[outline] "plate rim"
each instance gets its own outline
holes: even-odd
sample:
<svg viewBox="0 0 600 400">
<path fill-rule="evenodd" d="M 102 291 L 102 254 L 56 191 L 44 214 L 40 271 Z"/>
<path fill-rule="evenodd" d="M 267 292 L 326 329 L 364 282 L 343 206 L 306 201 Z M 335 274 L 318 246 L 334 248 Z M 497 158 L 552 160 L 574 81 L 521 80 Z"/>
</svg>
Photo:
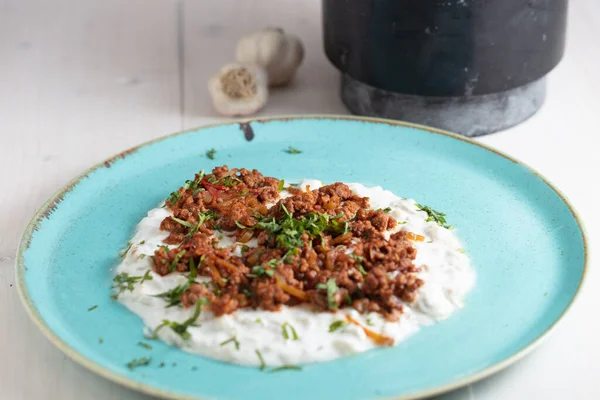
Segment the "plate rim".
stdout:
<svg viewBox="0 0 600 400">
<path fill-rule="evenodd" d="M 537 171 L 521 161 L 498 150 L 493 147 L 445 130 L 408 122 L 381 118 L 345 115 L 313 114 L 304 115 L 288 115 L 238 119 L 204 125 L 159 137 L 130 148 L 94 165 L 66 183 L 47 200 L 34 215 L 26 227 L 17 250 L 15 261 L 15 276 L 20 300 L 30 318 L 50 342 L 75 362 L 101 377 L 130 389 L 146 394 L 174 400 L 205 400 L 201 397 L 183 395 L 154 387 L 149 384 L 138 382 L 102 366 L 96 363 L 59 338 L 43 319 L 29 296 L 25 285 L 24 272 L 27 268 L 24 261 L 24 254 L 31 244 L 32 235 L 44 218 L 49 216 L 62 200 L 63 196 L 73 189 L 80 181 L 99 168 L 108 167 L 116 161 L 138 151 L 142 148 L 181 135 L 217 127 L 239 125 L 243 131 L 245 125 L 253 123 L 266 123 L 276 121 L 321 120 L 338 120 L 355 121 L 390 125 L 417 129 L 459 140 L 482 148 L 523 167 L 539 178 L 556 193 L 567 207 L 578 225 L 582 237 L 584 257 L 583 270 L 577 289 L 562 313 L 557 317 L 547 329 L 524 347 L 511 355 L 496 363 L 462 378 L 428 389 L 388 398 L 392 400 L 414 400 L 442 394 L 462 387 L 492 375 L 506 368 L 521 359 L 535 349 L 556 327 L 579 298 L 588 274 L 590 262 L 588 235 L 581 217 L 563 192 L 558 189 L 551 181 Z"/>
</svg>

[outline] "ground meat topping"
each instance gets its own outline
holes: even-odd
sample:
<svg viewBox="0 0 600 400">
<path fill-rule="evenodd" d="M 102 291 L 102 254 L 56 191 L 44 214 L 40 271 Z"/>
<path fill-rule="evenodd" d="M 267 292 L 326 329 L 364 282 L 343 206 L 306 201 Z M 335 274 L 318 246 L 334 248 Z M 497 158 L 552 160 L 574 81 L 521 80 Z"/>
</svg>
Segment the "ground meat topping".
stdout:
<svg viewBox="0 0 600 400">
<path fill-rule="evenodd" d="M 162 276 L 172 273 L 191 273 L 193 278 L 181 293 L 180 303 L 189 308 L 202 298 L 208 299 L 212 311 L 217 317 L 247 306 L 277 312 L 281 307 L 308 303 L 317 310 L 330 311 L 351 307 L 362 313 L 379 312 L 389 320 L 397 320 L 402 312 L 402 302 L 413 302 L 423 282 L 417 276 L 418 269 L 413 263 L 417 252 L 412 245 L 410 233 L 399 231 L 386 238 L 385 233 L 398 225 L 396 220 L 382 210 L 369 209 L 369 199 L 355 195 L 346 184 L 336 183 L 313 190 L 288 187 L 289 197 L 279 198 L 284 182 L 264 175 L 255 170 L 235 169 L 223 166 L 214 168 L 211 174 L 199 173 L 168 198 L 165 205 L 174 213 L 162 221 L 160 228 L 170 233 L 164 242 L 177 248 L 160 247 L 154 253 L 154 271 Z M 218 235 L 230 235 L 241 249 L 241 255 L 235 255 L 232 249 L 218 247 Z M 252 239 L 256 239 L 257 247 L 246 246 Z M 205 283 L 195 282 L 196 277 L 204 279 Z"/>
</svg>

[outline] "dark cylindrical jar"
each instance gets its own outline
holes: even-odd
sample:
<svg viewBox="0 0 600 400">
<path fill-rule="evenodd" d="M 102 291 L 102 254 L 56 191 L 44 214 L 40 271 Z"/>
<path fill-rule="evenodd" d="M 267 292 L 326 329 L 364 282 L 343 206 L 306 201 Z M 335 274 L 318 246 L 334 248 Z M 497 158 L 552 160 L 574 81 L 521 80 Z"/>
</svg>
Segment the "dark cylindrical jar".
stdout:
<svg viewBox="0 0 600 400">
<path fill-rule="evenodd" d="M 324 45 L 327 57 L 340 70 L 342 77 L 341 97 L 347 107 L 356 114 L 400 119 L 450 130 L 469 136 L 485 134 L 515 125 L 535 113 L 542 104 L 545 96 L 545 76 L 561 59 L 564 49 L 568 0 L 323 0 Z"/>
</svg>

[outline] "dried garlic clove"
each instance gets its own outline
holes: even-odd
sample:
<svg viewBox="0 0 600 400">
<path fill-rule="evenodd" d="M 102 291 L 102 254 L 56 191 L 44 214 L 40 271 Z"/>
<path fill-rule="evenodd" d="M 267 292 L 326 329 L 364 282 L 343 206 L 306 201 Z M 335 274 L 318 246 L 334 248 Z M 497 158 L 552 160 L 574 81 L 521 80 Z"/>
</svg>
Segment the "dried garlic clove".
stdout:
<svg viewBox="0 0 600 400">
<path fill-rule="evenodd" d="M 292 79 L 304 57 L 304 49 L 299 37 L 285 33 L 283 29 L 279 28 L 266 28 L 260 31 L 247 34 L 239 40 L 236 50 L 236 60 L 240 62 L 260 65 L 265 68 L 268 74 L 270 86 L 282 86 L 288 84 Z"/>
<path fill-rule="evenodd" d="M 229 63 L 220 68 L 218 72 L 209 79 L 208 86 L 209 90 L 214 106 L 219 113 L 226 116 L 244 116 L 254 114 L 266 104 L 268 97 L 267 73 L 263 68 L 259 66 L 240 63 Z"/>
</svg>

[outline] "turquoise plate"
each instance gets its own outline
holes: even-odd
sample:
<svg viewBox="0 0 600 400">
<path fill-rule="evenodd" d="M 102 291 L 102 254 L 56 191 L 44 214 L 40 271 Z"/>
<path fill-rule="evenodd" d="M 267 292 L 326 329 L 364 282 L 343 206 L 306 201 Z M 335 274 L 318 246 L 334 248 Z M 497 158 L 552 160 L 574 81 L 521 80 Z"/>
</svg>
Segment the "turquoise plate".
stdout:
<svg viewBox="0 0 600 400">
<path fill-rule="evenodd" d="M 472 141 L 432 129 L 396 122 L 362 118 L 301 117 L 268 119 L 221 125 L 184 132 L 134 148 L 90 169 L 54 195 L 35 216 L 23 236 L 17 259 L 18 284 L 25 308 L 49 339 L 70 357 L 100 375 L 146 393 L 171 398 L 230 399 L 345 399 L 414 398 L 444 392 L 488 375 L 512 363 L 538 343 L 564 314 L 580 288 L 586 265 L 586 244 L 580 221 L 563 196 L 535 172 L 515 160 Z M 200 169 L 208 170 L 220 164 L 257 169 L 268 175 L 293 179 L 312 177 L 328 182 L 347 181 L 378 185 L 447 213 L 449 222 L 454 225 L 477 270 L 477 283 L 464 308 L 449 319 L 427 328 L 396 347 L 377 350 L 329 362 L 306 365 L 302 370 L 271 373 L 194 356 L 155 341 L 151 351 L 136 345 L 142 338 L 142 320 L 109 297 L 113 269 L 119 262 L 118 254 L 132 234 L 137 222 L 152 208 Z M 130 371 L 125 364 L 132 359 L 150 355 L 152 364 Z M 291 155 L 283 151 L 291 145 L 303 153 Z M 213 160 L 202 155 L 211 148 L 217 149 Z"/>
</svg>

